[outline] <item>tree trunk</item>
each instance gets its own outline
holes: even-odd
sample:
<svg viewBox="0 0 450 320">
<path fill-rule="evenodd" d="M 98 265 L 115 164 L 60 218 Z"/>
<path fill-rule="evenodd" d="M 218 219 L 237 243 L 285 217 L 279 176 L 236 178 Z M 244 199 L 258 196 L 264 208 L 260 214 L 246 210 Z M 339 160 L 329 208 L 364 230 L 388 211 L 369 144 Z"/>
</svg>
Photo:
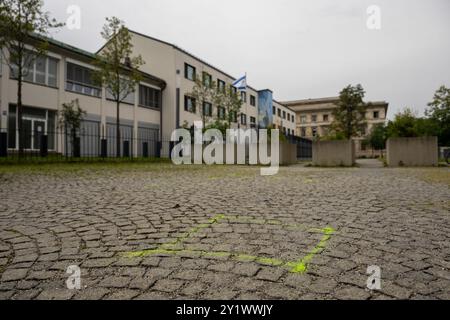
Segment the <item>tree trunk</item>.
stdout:
<svg viewBox="0 0 450 320">
<path fill-rule="evenodd" d="M 116 106 L 117 110 L 116 111 L 117 115 L 116 124 L 116 154 L 117 158 L 120 158 L 121 156 L 121 148 L 120 129 L 120 101 L 116 101 Z"/>
<path fill-rule="evenodd" d="M 17 107 L 18 125 L 17 130 L 18 128 L 19 150 L 19 158 L 22 158 L 24 154 L 24 144 L 25 132 L 23 132 L 22 117 L 23 112 L 22 107 L 22 67 L 19 63 L 18 70 L 18 80 L 17 101 Z"/>
</svg>

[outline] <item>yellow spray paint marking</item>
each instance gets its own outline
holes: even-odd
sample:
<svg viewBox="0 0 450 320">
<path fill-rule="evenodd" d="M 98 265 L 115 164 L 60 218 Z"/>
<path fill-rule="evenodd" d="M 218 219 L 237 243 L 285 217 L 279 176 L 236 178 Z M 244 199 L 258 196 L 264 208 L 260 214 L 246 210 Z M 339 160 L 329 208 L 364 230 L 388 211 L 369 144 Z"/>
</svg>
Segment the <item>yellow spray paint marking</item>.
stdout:
<svg viewBox="0 0 450 320">
<path fill-rule="evenodd" d="M 312 250 L 303 258 L 296 263 L 289 263 L 288 266 L 293 268 L 289 272 L 296 273 L 303 273 L 307 272 L 307 268 L 309 264 L 316 254 L 320 253 L 321 252 L 325 249 L 327 243 L 331 237 L 331 235 L 335 233 L 335 229 L 329 227 L 321 230 L 320 231 L 324 234 L 321 240 L 317 246 Z M 312 229 L 311 231 L 315 230 L 316 229 Z"/>
<path fill-rule="evenodd" d="M 261 257 L 240 253 L 236 253 L 223 251 L 219 252 L 183 249 L 176 249 L 176 246 L 181 244 L 186 240 L 198 232 L 215 224 L 224 219 L 244 221 L 250 223 L 279 225 L 285 227 L 299 229 L 303 229 L 304 225 L 286 224 L 278 220 L 250 219 L 246 217 L 218 215 L 208 220 L 208 223 L 201 224 L 196 227 L 191 229 L 186 233 L 170 242 L 162 245 L 158 248 L 124 253 L 123 257 L 134 258 L 152 255 L 197 255 L 205 257 L 230 257 L 231 259 L 243 262 L 254 262 L 265 265 L 284 267 L 289 268 L 291 273 L 306 273 L 311 262 L 314 256 L 322 252 L 325 248 L 332 235 L 336 232 L 333 228 L 329 227 L 322 229 L 314 228 L 305 230 L 311 233 L 319 233 L 323 235 L 320 241 L 306 256 L 295 262 L 289 261 L 285 261 L 275 258 Z"/>
</svg>

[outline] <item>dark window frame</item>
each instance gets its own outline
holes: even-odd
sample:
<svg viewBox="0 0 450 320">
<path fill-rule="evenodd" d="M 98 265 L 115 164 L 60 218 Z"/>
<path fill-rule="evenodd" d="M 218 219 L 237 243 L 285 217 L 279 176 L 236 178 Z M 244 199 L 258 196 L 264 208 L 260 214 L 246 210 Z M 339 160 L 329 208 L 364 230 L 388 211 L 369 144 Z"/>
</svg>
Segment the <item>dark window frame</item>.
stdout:
<svg viewBox="0 0 450 320">
<path fill-rule="evenodd" d="M 188 112 L 195 114 L 196 112 L 196 99 L 190 96 L 186 95 L 184 97 L 184 109 L 187 113 Z M 192 102 L 192 110 L 189 110 L 188 103 L 189 100 L 193 101 Z"/>
<path fill-rule="evenodd" d="M 192 81 L 195 81 L 196 77 L 196 68 L 193 66 L 187 63 L 185 63 L 185 79 Z M 189 76 L 189 71 L 188 73 L 189 68 L 192 68 L 193 73 L 192 80 Z"/>
</svg>

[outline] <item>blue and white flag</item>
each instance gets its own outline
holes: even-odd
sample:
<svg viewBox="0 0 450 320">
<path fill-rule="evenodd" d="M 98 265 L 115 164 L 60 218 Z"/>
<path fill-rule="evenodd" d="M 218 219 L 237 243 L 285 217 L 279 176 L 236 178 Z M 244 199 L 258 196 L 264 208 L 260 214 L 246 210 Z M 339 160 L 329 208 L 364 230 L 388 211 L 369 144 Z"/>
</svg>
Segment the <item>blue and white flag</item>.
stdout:
<svg viewBox="0 0 450 320">
<path fill-rule="evenodd" d="M 236 90 L 242 91 L 246 91 L 247 85 L 247 75 L 245 75 L 243 76 L 231 84 L 231 85 L 238 89 Z"/>
</svg>

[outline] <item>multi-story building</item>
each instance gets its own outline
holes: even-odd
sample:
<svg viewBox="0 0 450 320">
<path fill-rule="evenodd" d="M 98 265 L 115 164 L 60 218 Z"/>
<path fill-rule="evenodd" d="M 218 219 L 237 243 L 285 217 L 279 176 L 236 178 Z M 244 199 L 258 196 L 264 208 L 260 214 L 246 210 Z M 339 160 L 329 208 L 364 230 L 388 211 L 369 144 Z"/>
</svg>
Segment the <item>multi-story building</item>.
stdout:
<svg viewBox="0 0 450 320">
<path fill-rule="evenodd" d="M 164 104 L 163 109 L 163 140 L 168 140 L 172 131 L 186 123 L 191 126 L 194 121 L 202 119 L 198 109 L 204 106 L 197 106 L 190 95 L 193 89 L 196 76 L 208 77 L 209 81 L 217 83 L 218 89 L 229 87 L 236 79 L 225 72 L 180 48 L 167 42 L 132 31 L 133 54 L 140 54 L 147 63 L 141 67 L 144 72 L 150 72 L 166 81 L 168 87 L 164 90 L 163 97 Z M 241 92 L 243 103 L 240 113 L 237 117 L 234 127 L 246 128 L 255 127 L 265 127 L 269 125 L 274 125 L 288 133 L 294 134 L 295 128 L 295 123 L 286 121 L 283 126 L 272 112 L 274 105 L 284 114 L 295 115 L 290 109 L 273 100 L 272 90 L 258 90 L 248 85 L 246 92 Z M 222 111 L 220 107 L 208 103 L 206 107 L 210 112 L 212 119 L 217 118 Z"/>
<path fill-rule="evenodd" d="M 295 135 L 305 138 L 310 139 L 326 136 L 329 132 L 330 127 L 333 121 L 333 110 L 337 108 L 339 97 L 330 97 L 332 98 L 309 99 L 283 102 L 283 104 L 293 110 L 296 114 L 296 128 Z M 366 137 L 372 130 L 375 125 L 385 123 L 389 104 L 383 101 L 378 102 L 371 102 L 366 112 L 366 121 L 367 125 L 361 137 L 355 138 L 356 150 L 358 156 L 369 156 L 373 154 L 373 150 L 367 148 L 363 142 Z"/>
<path fill-rule="evenodd" d="M 208 113 L 211 119 L 219 119 L 224 116 L 221 107 L 208 102 L 200 107 L 190 94 L 194 86 L 196 76 L 205 77 L 216 83 L 219 90 L 231 85 L 235 78 L 180 48 L 174 45 L 130 30 L 132 37 L 133 55 L 141 55 L 145 63 L 140 70 L 143 79 L 134 92 L 125 99 L 120 106 L 121 140 L 125 143 L 131 154 L 142 155 L 144 143 L 151 149 L 149 154 L 155 154 L 159 146 L 153 142 L 163 141 L 162 154 L 168 156 L 168 142 L 174 129 L 201 119 L 201 113 L 199 108 Z M 116 106 L 107 90 L 94 84 L 92 80 L 92 71 L 96 68 L 93 63 L 96 55 L 58 41 L 48 39 L 49 45 L 46 57 L 41 57 L 33 64 L 24 80 L 23 89 L 23 119 L 22 128 L 29 133 L 24 142 L 25 150 L 39 150 L 39 137 L 44 134 L 48 137 L 48 150 L 56 152 L 66 152 L 68 148 L 62 135 L 57 133 L 57 115 L 63 104 L 78 99 L 81 108 L 87 112 L 82 123 L 81 132 L 86 133 L 81 140 L 81 153 L 92 156 L 100 154 L 100 143 L 89 138 L 108 140 L 107 144 L 108 154 L 115 155 L 116 115 Z M 246 92 L 240 92 L 243 102 L 240 113 L 236 115 L 233 127 L 245 128 L 274 126 L 280 129 L 288 135 L 293 135 L 295 131 L 295 116 L 293 111 L 273 99 L 271 90 L 258 90 L 248 85 Z M 17 95 L 17 82 L 14 68 L 10 69 L 5 63 L 1 63 L 0 82 L 0 130 L 8 133 L 8 150 L 18 150 Z M 34 43 L 42 39 L 38 37 L 30 37 L 30 51 Z"/>
<path fill-rule="evenodd" d="M 100 139 L 114 136 L 116 131 L 116 106 L 107 91 L 92 81 L 92 73 L 95 68 L 93 62 L 95 55 L 54 40 L 48 40 L 49 44 L 46 56 L 37 58 L 28 70 L 23 80 L 22 96 L 23 112 L 22 117 L 23 147 L 27 151 L 40 150 L 40 135 L 46 135 L 48 139 L 48 151 L 61 153 L 67 151 L 68 147 L 61 132 L 58 128 L 58 111 L 62 110 L 62 105 L 77 99 L 81 108 L 86 112 L 81 127 L 82 139 L 81 143 L 83 155 L 98 156 L 100 152 Z M 167 83 L 162 79 L 141 71 L 142 80 L 134 92 L 127 97 L 120 106 L 121 139 L 128 144 L 129 150 L 136 155 L 142 154 L 142 144 L 138 146 L 136 137 L 140 137 L 141 142 L 147 142 L 154 153 L 156 146 L 155 141 L 159 141 L 163 91 Z M 3 132 L 7 132 L 8 149 L 12 151 L 18 149 L 19 140 L 17 106 L 17 81 L 16 68 L 9 68 L 7 64 L 2 63 L 0 85 L 0 128 Z M 108 142 L 108 154 L 115 155 L 115 143 L 112 138 Z M 41 41 L 39 37 L 32 37 L 30 43 Z"/>
</svg>

